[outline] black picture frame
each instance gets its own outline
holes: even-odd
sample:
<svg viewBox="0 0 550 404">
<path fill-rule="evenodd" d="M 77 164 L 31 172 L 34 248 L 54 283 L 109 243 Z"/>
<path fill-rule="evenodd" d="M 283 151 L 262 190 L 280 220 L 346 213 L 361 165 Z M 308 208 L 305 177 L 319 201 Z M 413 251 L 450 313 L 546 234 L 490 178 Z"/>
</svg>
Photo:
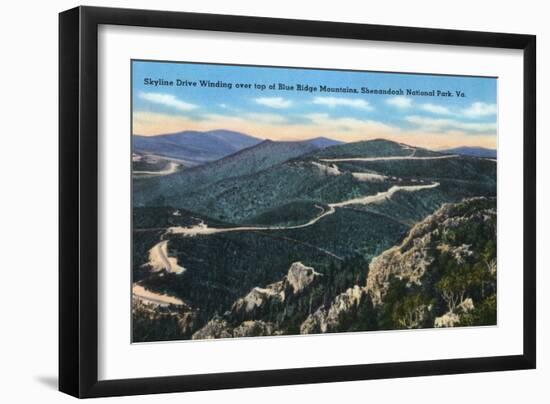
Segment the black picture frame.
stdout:
<svg viewBox="0 0 550 404">
<path fill-rule="evenodd" d="M 495 371 L 535 368 L 536 364 L 536 152 L 536 37 L 531 35 L 462 31 L 300 20 L 142 10 L 78 7 L 59 14 L 59 235 L 59 390 L 80 398 L 283 385 Z M 99 381 L 98 375 L 98 151 L 98 28 L 100 24 L 315 37 L 495 48 L 523 49 L 524 70 L 523 109 L 524 172 L 523 285 L 523 353 L 519 355 L 490 357 L 289 369 Z"/>
</svg>

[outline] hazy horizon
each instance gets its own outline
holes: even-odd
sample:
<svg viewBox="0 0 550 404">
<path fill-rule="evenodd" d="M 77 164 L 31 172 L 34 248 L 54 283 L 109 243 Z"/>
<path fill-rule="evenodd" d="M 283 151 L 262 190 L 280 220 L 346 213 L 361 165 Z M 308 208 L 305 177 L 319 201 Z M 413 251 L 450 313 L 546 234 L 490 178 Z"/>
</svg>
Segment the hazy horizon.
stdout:
<svg viewBox="0 0 550 404">
<path fill-rule="evenodd" d="M 496 149 L 497 122 L 496 79 L 475 77 L 285 68 L 184 63 L 163 63 L 133 60 L 132 132 L 137 135 L 150 136 L 181 132 L 185 130 L 206 131 L 220 129 L 231 130 L 259 138 L 277 141 L 297 141 L 320 137 L 324 137 L 348 143 L 356 141 L 381 138 L 432 149 L 438 149 L 464 146 Z M 369 88 L 370 93 L 320 92 L 322 86 L 333 88 Z M 442 91 L 451 95 L 393 95 L 411 89 L 419 92 Z M 237 88 L 235 83 L 246 83 L 266 86 L 273 85 L 274 89 Z M 316 91 L 296 90 L 299 86 L 317 87 Z M 391 89 L 393 93 L 383 95 L 371 91 Z M 294 90 L 281 89 L 280 84 L 293 86 Z M 457 96 L 462 91 L 465 97 Z"/>
<path fill-rule="evenodd" d="M 301 139 L 286 139 L 282 140 L 265 138 L 251 134 L 233 130 L 222 128 L 213 129 L 204 131 L 190 130 L 185 130 L 187 129 L 169 133 L 163 133 L 147 135 L 144 135 L 137 133 L 132 134 L 135 136 L 150 137 L 175 135 L 180 133 L 191 132 L 205 133 L 217 131 L 229 131 L 239 133 L 243 135 L 249 136 L 261 141 L 265 141 L 267 140 L 279 142 L 279 141 L 288 142 L 299 142 L 321 138 L 337 141 L 344 143 L 350 143 L 363 141 L 382 140 L 392 141 L 405 144 L 409 146 L 422 147 L 433 150 L 449 149 L 459 147 L 478 147 L 490 150 L 496 150 L 496 144 L 495 147 L 475 146 L 464 144 L 454 146 L 434 148 L 420 145 L 415 143 L 407 143 L 400 140 L 396 140 L 386 137 L 370 137 L 368 138 L 350 141 L 344 141 L 321 135 L 313 137 L 309 137 Z"/>
</svg>

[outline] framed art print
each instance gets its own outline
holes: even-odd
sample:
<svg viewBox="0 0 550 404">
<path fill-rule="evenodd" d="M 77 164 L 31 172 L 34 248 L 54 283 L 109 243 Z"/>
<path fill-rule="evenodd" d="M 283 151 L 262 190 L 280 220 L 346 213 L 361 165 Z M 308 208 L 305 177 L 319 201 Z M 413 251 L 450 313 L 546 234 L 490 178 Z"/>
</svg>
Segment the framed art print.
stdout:
<svg viewBox="0 0 550 404">
<path fill-rule="evenodd" d="M 535 36 L 184 13 L 80 7 L 60 14 L 60 389 L 74 396 L 89 397 L 535 368 Z"/>
</svg>

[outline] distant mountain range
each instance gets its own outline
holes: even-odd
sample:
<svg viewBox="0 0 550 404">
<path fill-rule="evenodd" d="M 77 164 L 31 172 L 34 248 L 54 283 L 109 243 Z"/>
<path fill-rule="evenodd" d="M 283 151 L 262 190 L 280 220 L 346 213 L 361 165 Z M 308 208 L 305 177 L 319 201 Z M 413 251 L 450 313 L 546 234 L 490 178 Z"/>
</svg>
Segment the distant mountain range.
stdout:
<svg viewBox="0 0 550 404">
<path fill-rule="evenodd" d="M 195 165 L 219 159 L 239 151 L 245 148 L 253 146 L 261 142 L 263 140 L 237 132 L 226 130 L 215 130 L 206 132 L 192 131 L 187 131 L 171 134 L 152 136 L 147 136 L 133 135 L 133 152 L 155 154 L 182 160 L 191 165 Z"/>
<path fill-rule="evenodd" d="M 152 154 L 180 160 L 188 166 L 194 166 L 217 160 L 233 154 L 247 148 L 260 144 L 264 140 L 238 132 L 227 130 L 214 130 L 206 132 L 192 131 L 186 131 L 170 134 L 150 136 L 133 135 L 133 153 Z M 311 150 L 324 148 L 341 144 L 342 142 L 323 137 L 319 137 L 299 142 L 281 142 L 290 145 L 302 145 L 307 144 L 311 146 Z"/>
<path fill-rule="evenodd" d="M 459 147 L 442 150 L 439 151 L 443 153 L 458 154 L 468 156 L 484 158 L 496 158 L 497 156 L 496 150 L 480 147 L 472 147 L 462 146 L 464 147 Z"/>
<path fill-rule="evenodd" d="M 337 145 L 343 144 L 343 142 L 324 137 L 318 137 L 316 138 L 311 139 L 304 141 L 308 143 L 309 143 L 318 148 L 321 149 Z"/>
</svg>

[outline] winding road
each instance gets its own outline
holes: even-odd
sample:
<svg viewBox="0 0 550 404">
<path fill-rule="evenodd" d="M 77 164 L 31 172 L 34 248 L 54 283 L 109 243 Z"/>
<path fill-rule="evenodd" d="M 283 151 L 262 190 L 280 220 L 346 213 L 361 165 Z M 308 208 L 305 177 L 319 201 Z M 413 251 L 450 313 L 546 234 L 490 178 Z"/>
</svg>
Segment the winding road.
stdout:
<svg viewBox="0 0 550 404">
<path fill-rule="evenodd" d="M 416 192 L 421 190 L 439 187 L 438 181 L 430 184 L 414 185 L 393 185 L 388 190 L 374 194 L 329 204 L 325 207 L 320 205 L 314 205 L 320 210 L 319 214 L 307 222 L 299 225 L 287 226 L 243 226 L 223 228 L 210 227 L 201 220 L 193 226 L 175 226 L 167 228 L 164 235 L 181 235 L 185 237 L 193 237 L 199 235 L 208 235 L 233 232 L 258 231 L 272 231 L 302 229 L 313 225 L 326 217 L 335 213 L 337 208 L 341 208 L 351 205 L 366 205 L 380 203 L 391 198 L 396 192 Z M 148 264 L 154 272 L 165 270 L 179 275 L 187 270 L 182 266 L 178 265 L 177 258 L 168 256 L 168 240 L 162 240 L 149 250 L 149 260 Z M 451 155 L 424 157 L 415 157 L 414 154 L 407 156 L 376 157 L 329 159 L 320 160 L 327 162 L 350 161 L 402 160 L 420 160 L 450 158 L 457 157 L 457 155 Z M 338 175 L 342 173 L 335 163 L 330 167 L 317 163 L 318 167 L 331 175 Z M 366 173 L 366 175 L 374 176 L 378 178 L 379 174 Z"/>
<path fill-rule="evenodd" d="M 132 287 L 132 293 L 133 297 L 143 303 L 152 304 L 158 306 L 179 305 L 184 305 L 183 301 L 173 296 L 157 293 L 146 289 L 138 283 L 134 283 Z"/>
<path fill-rule="evenodd" d="M 323 212 L 306 223 L 300 225 L 288 226 L 247 226 L 227 228 L 217 228 L 209 227 L 201 220 L 199 224 L 188 227 L 177 226 L 168 228 L 165 234 L 173 234 L 191 237 L 198 235 L 208 235 L 222 233 L 241 231 L 270 231 L 300 229 L 311 226 L 327 216 L 334 214 L 337 208 L 339 208 L 350 205 L 366 205 L 383 202 L 385 200 L 389 199 L 396 193 L 401 191 L 406 192 L 414 192 L 426 189 L 434 188 L 440 185 L 437 181 L 431 184 L 421 185 L 393 186 L 386 191 L 380 192 L 375 195 L 371 195 L 347 200 L 341 202 L 328 204 L 328 209 L 323 208 L 322 206 L 314 205 Z"/>
<path fill-rule="evenodd" d="M 167 166 L 163 170 L 157 171 L 133 171 L 134 176 L 135 175 L 143 175 L 160 176 L 172 174 L 176 172 L 177 172 L 178 168 L 179 168 L 180 164 L 176 163 L 177 162 L 170 161 Z"/>
<path fill-rule="evenodd" d="M 222 228 L 208 227 L 202 219 L 195 225 L 189 227 L 177 226 L 167 228 L 163 235 L 181 235 L 185 237 L 193 237 L 199 235 L 207 235 L 232 232 L 257 231 L 274 231 L 300 229 L 312 226 L 324 218 L 335 213 L 337 209 L 352 205 L 366 205 L 379 203 L 391 199 L 393 195 L 399 192 L 415 192 L 427 189 L 432 189 L 439 186 L 438 181 L 430 184 L 414 185 L 394 185 L 385 191 L 379 193 L 328 204 L 326 206 L 314 205 L 320 212 L 319 214 L 304 224 L 289 226 L 245 226 Z M 149 250 L 149 260 L 148 264 L 153 272 L 164 270 L 180 275 L 186 271 L 185 267 L 178 265 L 177 258 L 168 256 L 168 240 L 162 240 Z M 174 305 L 184 305 L 183 301 L 175 297 L 157 293 L 144 289 L 140 284 L 134 284 L 132 290 L 134 298 L 146 303 L 163 306 Z M 460 155 L 446 155 L 418 157 L 414 156 L 416 149 L 410 156 L 366 157 L 319 159 L 319 161 L 328 163 L 362 161 L 422 160 L 434 160 L 456 158 Z M 358 181 L 383 181 L 389 177 L 375 173 L 355 173 L 351 173 Z M 166 169 L 157 172 L 141 171 L 135 171 L 134 174 L 149 175 L 167 175 L 176 172 L 179 166 L 177 163 L 171 162 Z M 314 165 L 329 175 L 339 175 L 343 173 L 335 164 L 328 166 L 313 161 Z M 314 247 L 336 258 L 342 259 L 329 251 Z"/>
<path fill-rule="evenodd" d="M 148 264 L 153 272 L 157 272 L 164 269 L 165 270 L 177 274 L 181 274 L 187 270 L 183 267 L 178 265 L 177 258 L 168 256 L 168 240 L 162 240 L 149 250 L 149 260 Z"/>
</svg>

